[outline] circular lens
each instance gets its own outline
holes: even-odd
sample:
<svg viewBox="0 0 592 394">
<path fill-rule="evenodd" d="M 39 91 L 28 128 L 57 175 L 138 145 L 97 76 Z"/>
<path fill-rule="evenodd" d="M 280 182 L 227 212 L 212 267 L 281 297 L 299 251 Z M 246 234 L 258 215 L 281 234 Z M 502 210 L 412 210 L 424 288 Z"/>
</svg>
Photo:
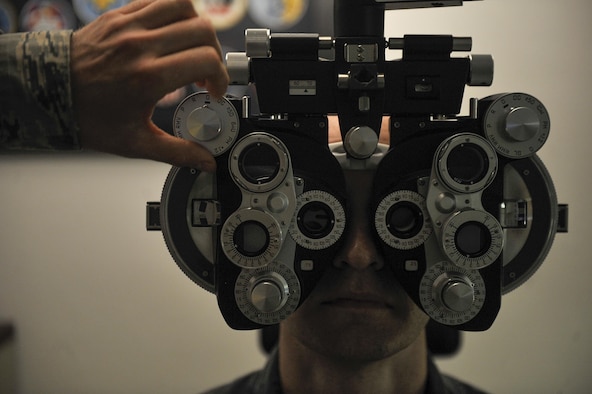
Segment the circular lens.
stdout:
<svg viewBox="0 0 592 394">
<path fill-rule="evenodd" d="M 440 241 L 444 252 L 451 262 L 459 267 L 467 269 L 481 269 L 491 264 L 499 258 L 503 250 L 504 240 L 504 231 L 497 219 L 487 211 L 475 210 L 464 210 L 453 215 L 442 225 L 442 237 Z"/>
<path fill-rule="evenodd" d="M 449 174 L 455 182 L 464 185 L 471 185 L 480 181 L 486 176 L 489 165 L 486 153 L 478 146 L 474 144 L 462 144 L 452 149 L 448 155 L 447 168 Z"/>
<path fill-rule="evenodd" d="M 234 244 L 238 252 L 247 257 L 255 257 L 260 255 L 265 252 L 269 244 L 269 233 L 262 223 L 255 221 L 247 221 L 240 224 L 236 229 L 233 235 Z"/>
<path fill-rule="evenodd" d="M 257 142 L 246 147 L 241 153 L 239 157 L 239 169 L 242 176 L 249 182 L 253 184 L 264 184 L 273 180 L 278 174 L 280 167 L 280 159 L 275 149 L 267 144 Z"/>
<path fill-rule="evenodd" d="M 401 189 L 394 191 L 383 198 L 376 208 L 374 220 L 375 228 L 380 239 L 390 247 L 400 250 L 408 250 L 416 248 L 422 245 L 429 237 L 432 233 L 433 229 L 427 210 L 425 198 L 420 194 L 414 191 Z"/>
<path fill-rule="evenodd" d="M 408 239 L 414 237 L 420 231 L 423 226 L 424 221 L 422 213 L 418 206 L 410 202 L 401 202 L 392 206 L 387 213 L 386 218 L 388 230 L 395 236 L 402 239 Z"/>
<path fill-rule="evenodd" d="M 472 221 L 463 224 L 459 227 L 455 235 L 455 242 L 457 250 L 466 257 L 470 258 L 479 257 L 487 253 L 490 248 L 492 240 L 491 238 L 491 234 L 488 228 L 481 223 Z"/>
<path fill-rule="evenodd" d="M 341 203 L 335 196 L 326 191 L 320 190 L 310 190 L 301 194 L 297 197 L 296 208 L 296 219 L 291 221 L 289 232 L 293 240 L 301 247 L 310 250 L 321 250 L 329 248 L 342 238 L 345 227 L 345 212 Z"/>
<path fill-rule="evenodd" d="M 439 179 L 444 184 L 451 190 L 462 193 L 474 193 L 484 189 L 494 180 L 497 172 L 498 159 L 494 149 L 488 141 L 482 137 L 472 133 L 463 133 L 457 134 L 443 141 L 437 151 L 434 158 Z"/>
<path fill-rule="evenodd" d="M 297 217 L 298 223 L 298 227 L 305 236 L 314 239 L 319 239 L 324 237 L 331 233 L 335 220 L 333 212 L 326 204 L 318 201 L 314 201 L 304 205 L 300 210 Z"/>
</svg>

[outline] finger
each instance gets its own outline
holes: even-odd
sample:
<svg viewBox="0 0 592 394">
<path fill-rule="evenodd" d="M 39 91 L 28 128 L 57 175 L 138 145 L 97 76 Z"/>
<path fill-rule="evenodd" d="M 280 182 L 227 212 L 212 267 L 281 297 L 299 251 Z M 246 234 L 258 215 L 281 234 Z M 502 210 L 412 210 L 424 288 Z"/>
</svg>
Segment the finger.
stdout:
<svg viewBox="0 0 592 394">
<path fill-rule="evenodd" d="M 117 12 L 121 14 L 128 14 L 133 13 L 159 0 L 135 0 L 119 8 L 117 8 Z"/>
<path fill-rule="evenodd" d="M 158 56 L 162 56 L 199 46 L 210 46 L 215 49 L 218 54 L 219 59 L 222 60 L 222 50 L 214 29 L 210 21 L 204 18 L 192 18 L 180 21 L 146 32 L 147 47 Z"/>
<path fill-rule="evenodd" d="M 204 147 L 196 143 L 173 136 L 159 129 L 154 126 L 157 130 L 151 133 L 151 137 L 144 139 L 143 143 L 139 145 L 139 151 L 135 153 L 137 156 L 170 164 L 179 167 L 189 167 L 208 172 L 214 172 L 216 168 L 216 163 L 212 154 Z"/>
<path fill-rule="evenodd" d="M 204 84 L 213 96 L 218 97 L 223 96 L 227 89 L 229 81 L 229 76 L 223 63 L 219 58 L 216 50 L 211 47 L 197 47 L 156 59 L 151 65 L 162 77 L 166 84 L 167 91 L 172 90 L 179 86 L 183 86 L 198 81 Z"/>
<path fill-rule="evenodd" d="M 147 5 L 136 10 L 136 12 L 131 15 L 135 21 L 141 23 L 146 29 L 152 29 L 167 25 L 179 20 L 196 17 L 197 15 L 191 1 L 189 0 L 162 0 L 158 1 L 154 1 Z"/>
</svg>

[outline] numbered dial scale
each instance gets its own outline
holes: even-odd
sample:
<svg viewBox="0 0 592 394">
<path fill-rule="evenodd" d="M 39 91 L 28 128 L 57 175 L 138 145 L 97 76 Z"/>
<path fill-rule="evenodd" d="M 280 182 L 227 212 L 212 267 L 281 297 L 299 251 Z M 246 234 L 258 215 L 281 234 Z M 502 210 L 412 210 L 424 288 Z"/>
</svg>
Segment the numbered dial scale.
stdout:
<svg viewBox="0 0 592 394">
<path fill-rule="evenodd" d="M 236 304 L 245 317 L 254 322 L 266 325 L 278 323 L 296 310 L 300 299 L 301 293 L 299 281 L 295 273 L 285 265 L 274 261 L 264 267 L 253 270 L 242 270 L 235 283 L 235 294 Z"/>
<path fill-rule="evenodd" d="M 376 210 L 375 217 L 375 224 L 377 232 L 381 239 L 392 248 L 404 250 L 409 250 L 417 247 L 423 244 L 432 233 L 433 228 L 429 215 L 427 211 L 425 198 L 417 192 L 406 190 L 398 190 L 389 194 L 381 201 Z"/>
<path fill-rule="evenodd" d="M 339 201 L 332 195 L 327 192 L 320 190 L 311 190 L 298 195 L 296 203 L 296 218 L 292 222 L 289 231 L 291 236 L 298 245 L 304 248 L 312 250 L 320 250 L 328 248 L 337 242 L 344 232 L 345 226 L 345 212 L 343 207 Z"/>
<path fill-rule="evenodd" d="M 196 142 L 207 148 L 214 156 L 219 156 L 228 150 L 237 138 L 240 124 L 238 112 L 231 102 L 224 98 L 214 99 L 209 93 L 203 92 L 197 92 L 187 97 L 180 103 L 175 112 L 173 120 L 173 128 L 175 136 L 191 141 Z"/>
<path fill-rule="evenodd" d="M 485 284 L 479 272 L 475 270 L 465 269 L 444 261 L 435 264 L 427 270 L 421 281 L 419 292 L 421 304 L 429 316 L 440 323 L 448 325 L 459 325 L 467 322 L 472 319 L 479 313 L 485 302 Z"/>
<path fill-rule="evenodd" d="M 513 93 L 492 96 L 481 100 L 479 104 L 486 108 L 483 118 L 483 126 L 486 137 L 500 154 L 506 157 L 515 159 L 528 157 L 537 152 L 544 144 L 548 137 L 550 129 L 550 118 L 545 106 L 537 99 L 530 95 L 522 93 Z"/>
</svg>

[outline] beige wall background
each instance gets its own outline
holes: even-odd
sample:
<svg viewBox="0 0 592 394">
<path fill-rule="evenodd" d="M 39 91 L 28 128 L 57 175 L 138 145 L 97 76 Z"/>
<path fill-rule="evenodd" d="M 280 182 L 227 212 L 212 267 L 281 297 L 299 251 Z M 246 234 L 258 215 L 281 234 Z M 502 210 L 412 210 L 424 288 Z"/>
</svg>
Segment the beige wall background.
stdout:
<svg viewBox="0 0 592 394">
<path fill-rule="evenodd" d="M 0 155 L 0 318 L 11 319 L 17 327 L 16 356 L 18 393 L 195 393 L 260 367 L 264 361 L 254 332 L 237 332 L 227 328 L 218 311 L 214 297 L 193 284 L 174 264 L 159 233 L 145 232 L 145 201 L 158 200 L 169 167 L 162 164 L 87 153 L 83 154 Z M 499 317 L 489 332 L 465 334 L 461 352 L 452 358 L 439 360 L 440 368 L 495 393 L 586 393 L 592 382 L 592 317 L 589 302 L 592 297 L 590 251 L 591 224 L 589 174 L 592 167 L 592 133 L 590 127 L 592 77 L 591 26 L 592 4 L 587 0 L 486 0 L 446 9 L 387 12 L 387 38 L 410 33 L 440 33 L 474 37 L 473 53 L 491 53 L 496 59 L 495 83 L 491 88 L 468 88 L 466 98 L 520 90 L 540 98 L 551 114 L 552 134 L 540 154 L 553 177 L 560 201 L 570 203 L 570 233 L 558 235 L 546 262 L 528 283 L 504 297 Z"/>
</svg>

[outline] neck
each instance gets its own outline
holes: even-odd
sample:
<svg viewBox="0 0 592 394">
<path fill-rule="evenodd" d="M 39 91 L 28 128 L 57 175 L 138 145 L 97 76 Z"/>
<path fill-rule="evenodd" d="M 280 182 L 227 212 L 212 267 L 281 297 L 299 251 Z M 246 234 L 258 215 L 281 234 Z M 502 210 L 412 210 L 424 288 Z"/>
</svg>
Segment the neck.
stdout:
<svg viewBox="0 0 592 394">
<path fill-rule="evenodd" d="M 280 335 L 279 350 L 280 373 L 283 389 L 286 394 L 299 393 L 341 393 L 345 394 L 368 393 L 424 393 L 427 376 L 427 347 L 424 330 L 408 347 L 381 360 L 360 360 L 350 359 L 346 360 L 321 354 L 305 346 L 296 339 L 288 335 Z"/>
</svg>

